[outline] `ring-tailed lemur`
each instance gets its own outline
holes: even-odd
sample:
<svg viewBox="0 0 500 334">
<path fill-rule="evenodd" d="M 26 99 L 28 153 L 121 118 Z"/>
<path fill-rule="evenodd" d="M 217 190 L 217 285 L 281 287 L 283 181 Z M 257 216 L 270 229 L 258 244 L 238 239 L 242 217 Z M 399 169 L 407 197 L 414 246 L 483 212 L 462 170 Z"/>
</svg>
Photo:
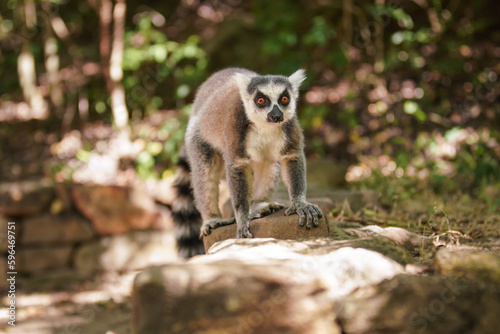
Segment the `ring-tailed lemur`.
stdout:
<svg viewBox="0 0 500 334">
<path fill-rule="evenodd" d="M 291 205 L 285 212 L 286 216 L 298 213 L 300 226 L 317 226 L 322 213 L 318 206 L 306 202 L 306 168 L 303 147 L 303 135 L 297 119 L 296 110 L 299 88 L 305 77 L 304 71 L 300 69 L 288 77 L 275 75 L 260 75 L 245 69 L 229 68 L 214 74 L 201 85 L 196 95 L 185 138 L 185 145 L 178 166 L 178 174 L 175 184 L 178 196 L 172 207 L 180 256 L 187 257 L 204 252 L 200 238 L 219 226 L 237 223 L 237 238 L 252 238 L 248 225 L 251 219 L 264 216 L 283 208 L 281 204 L 268 202 L 277 183 L 281 168 L 283 180 L 288 189 Z M 229 186 L 235 218 L 222 220 L 218 205 L 219 182 L 224 171 Z M 190 185 L 194 191 L 195 207 Z"/>
</svg>

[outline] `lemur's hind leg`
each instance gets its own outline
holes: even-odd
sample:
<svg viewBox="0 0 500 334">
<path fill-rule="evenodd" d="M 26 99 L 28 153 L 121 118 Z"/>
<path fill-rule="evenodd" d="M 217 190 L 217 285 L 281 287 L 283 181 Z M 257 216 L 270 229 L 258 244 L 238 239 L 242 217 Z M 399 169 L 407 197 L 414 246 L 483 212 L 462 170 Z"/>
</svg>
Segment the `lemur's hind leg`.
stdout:
<svg viewBox="0 0 500 334">
<path fill-rule="evenodd" d="M 280 169 L 280 164 L 271 162 L 260 162 L 252 164 L 254 174 L 253 183 L 252 205 L 250 213 L 250 219 L 262 218 L 284 208 L 284 205 L 274 202 L 268 202 L 276 186 L 279 179 Z"/>
<path fill-rule="evenodd" d="M 200 238 L 211 233 L 212 230 L 218 227 L 234 223 L 234 218 L 228 219 L 222 219 L 218 205 L 219 199 L 219 184 L 224 165 L 221 156 L 212 149 L 210 145 L 199 138 L 190 141 L 190 161 L 192 162 L 191 171 L 192 185 L 197 208 L 200 212 L 203 221 L 200 233 Z"/>
</svg>

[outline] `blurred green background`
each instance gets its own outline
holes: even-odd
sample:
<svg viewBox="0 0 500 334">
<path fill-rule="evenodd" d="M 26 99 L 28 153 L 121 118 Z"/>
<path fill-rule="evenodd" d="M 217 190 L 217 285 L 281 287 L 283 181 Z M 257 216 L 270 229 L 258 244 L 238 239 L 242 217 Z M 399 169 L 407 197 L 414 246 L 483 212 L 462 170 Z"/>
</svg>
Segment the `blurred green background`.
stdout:
<svg viewBox="0 0 500 334">
<path fill-rule="evenodd" d="M 13 180 L 49 174 L 59 181 L 71 180 L 75 171 L 106 150 L 99 146 L 107 135 L 105 129 L 125 129 L 133 150 L 119 160 L 118 170 L 134 170 L 141 179 L 159 179 L 172 174 L 197 86 L 213 72 L 226 67 L 244 67 L 258 72 L 289 75 L 299 68 L 305 68 L 308 74 L 299 106 L 299 118 L 306 134 L 308 159 L 323 157 L 346 167 L 345 184 L 352 187 L 377 189 L 388 198 L 413 196 L 429 189 L 438 194 L 466 193 L 485 200 L 492 211 L 499 208 L 498 189 L 500 182 L 500 19 L 500 3 L 496 1 L 425 0 L 257 1 L 223 0 L 144 1 L 134 0 L 5 0 L 0 3 L 0 140 L 1 178 Z M 63 149 L 72 137 L 80 142 L 72 149 Z M 119 106 L 121 88 L 124 92 L 125 108 Z M 125 124 L 116 122 L 119 113 L 126 116 Z"/>
</svg>

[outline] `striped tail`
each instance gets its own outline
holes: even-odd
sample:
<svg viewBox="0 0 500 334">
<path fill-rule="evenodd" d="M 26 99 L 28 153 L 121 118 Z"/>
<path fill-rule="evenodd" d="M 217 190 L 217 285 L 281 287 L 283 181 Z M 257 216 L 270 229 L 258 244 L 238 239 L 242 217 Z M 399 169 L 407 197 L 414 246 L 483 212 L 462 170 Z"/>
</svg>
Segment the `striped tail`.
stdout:
<svg viewBox="0 0 500 334">
<path fill-rule="evenodd" d="M 188 258 L 200 254 L 204 254 L 203 242 L 199 238 L 202 222 L 201 216 L 195 205 L 193 193 L 191 186 L 190 168 L 184 146 L 181 150 L 179 160 L 177 164 L 177 174 L 173 186 L 177 194 L 172 204 L 171 211 L 175 226 L 175 233 L 179 257 Z"/>
</svg>

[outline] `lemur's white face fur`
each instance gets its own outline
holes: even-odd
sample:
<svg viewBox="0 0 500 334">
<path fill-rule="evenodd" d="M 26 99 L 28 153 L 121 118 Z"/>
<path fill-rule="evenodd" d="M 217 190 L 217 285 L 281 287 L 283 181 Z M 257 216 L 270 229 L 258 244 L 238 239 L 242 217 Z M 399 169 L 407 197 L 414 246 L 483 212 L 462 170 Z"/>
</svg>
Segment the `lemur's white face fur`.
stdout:
<svg viewBox="0 0 500 334">
<path fill-rule="evenodd" d="M 244 74 L 240 73 L 235 74 L 234 78 L 238 86 L 240 95 L 244 105 L 246 114 L 250 121 L 256 125 L 265 127 L 274 126 L 281 124 L 291 119 L 296 113 L 296 104 L 299 93 L 299 88 L 305 77 L 305 70 L 299 69 L 289 77 L 273 75 L 269 75 L 249 77 Z"/>
</svg>

